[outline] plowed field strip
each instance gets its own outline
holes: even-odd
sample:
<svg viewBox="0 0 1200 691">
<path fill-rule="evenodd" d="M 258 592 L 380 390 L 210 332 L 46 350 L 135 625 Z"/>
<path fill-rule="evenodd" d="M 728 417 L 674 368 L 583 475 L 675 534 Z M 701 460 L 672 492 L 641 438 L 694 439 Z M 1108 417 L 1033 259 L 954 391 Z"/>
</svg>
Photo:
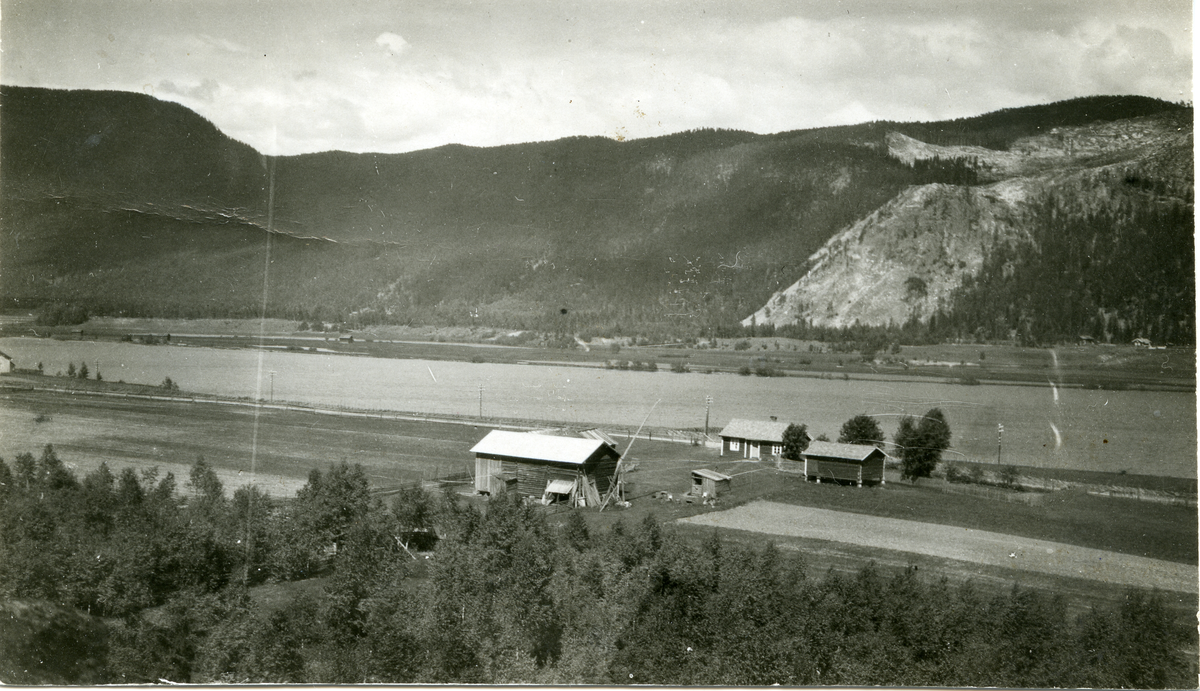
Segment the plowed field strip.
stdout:
<svg viewBox="0 0 1200 691">
<path fill-rule="evenodd" d="M 679 522 L 786 536 L 828 540 L 868 547 L 901 551 L 975 563 L 1100 581 L 1117 584 L 1192 593 L 1199 589 L 1197 566 L 992 532 L 899 519 L 892 519 L 764 501 L 756 501 L 729 510 L 692 516 Z"/>
</svg>

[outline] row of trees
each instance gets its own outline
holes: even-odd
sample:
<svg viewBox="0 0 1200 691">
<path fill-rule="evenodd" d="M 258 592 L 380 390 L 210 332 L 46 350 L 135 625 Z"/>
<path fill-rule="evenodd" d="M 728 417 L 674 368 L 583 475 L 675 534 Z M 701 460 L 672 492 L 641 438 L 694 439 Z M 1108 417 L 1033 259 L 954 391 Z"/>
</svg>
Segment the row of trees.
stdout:
<svg viewBox="0 0 1200 691">
<path fill-rule="evenodd" d="M 901 460 L 902 479 L 914 481 L 923 477 L 929 477 L 936 468 L 941 459 L 941 454 L 950 447 L 951 431 L 943 412 L 938 408 L 933 408 L 920 417 L 906 416 L 902 417 L 893 439 L 894 450 Z M 841 427 L 837 443 L 877 446 L 882 449 L 886 443 L 886 437 L 877 421 L 866 413 L 851 418 Z M 806 424 L 791 424 L 785 431 L 783 437 L 783 458 L 798 460 L 809 445 L 809 436 Z M 817 441 L 828 441 L 828 437 L 823 434 L 817 437 Z"/>
<path fill-rule="evenodd" d="M 1063 600 L 1025 589 L 990 591 L 973 584 L 921 580 L 915 570 L 809 573 L 803 556 L 723 541 L 716 531 L 697 541 L 663 528 L 653 517 L 601 527 L 578 510 L 555 522 L 544 508 L 497 496 L 482 511 L 454 496 L 408 487 L 388 505 L 372 497 L 362 468 L 341 464 L 313 473 L 292 502 L 275 502 L 253 488 L 241 488 L 228 500 L 212 468 L 196 463 L 182 498 L 170 478 L 124 470 L 110 483 L 103 468 L 78 481 L 49 448 L 38 460 L 22 454 L 0 484 L 0 580 L 7 616 L 0 620 L 3 681 L 19 683 L 172 682 L 658 684 L 709 685 L 945 685 L 1167 687 L 1192 683 L 1194 670 L 1179 651 L 1195 644 L 1195 631 L 1176 623 L 1159 595 L 1131 591 L 1120 607 L 1070 615 Z M 409 537 L 425 528 L 442 537 L 429 559 L 413 559 Z"/>
<path fill-rule="evenodd" d="M 72 361 L 66 370 L 66 376 L 70 378 L 88 379 L 91 374 L 86 362 L 81 362 L 78 369 Z M 95 374 L 96 381 L 102 381 L 103 377 L 98 368 Z M 38 373 L 42 373 L 44 369 L 43 363 L 39 362 L 37 366 Z"/>
</svg>

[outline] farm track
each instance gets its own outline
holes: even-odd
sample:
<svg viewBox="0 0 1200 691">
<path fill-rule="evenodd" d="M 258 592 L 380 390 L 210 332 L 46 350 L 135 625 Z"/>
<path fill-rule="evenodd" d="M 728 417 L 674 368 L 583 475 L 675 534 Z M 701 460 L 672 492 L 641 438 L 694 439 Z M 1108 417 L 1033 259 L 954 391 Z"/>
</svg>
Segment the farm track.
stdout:
<svg viewBox="0 0 1200 691">
<path fill-rule="evenodd" d="M 874 549 L 889 550 L 1067 578 L 1080 578 L 1118 585 L 1154 588 L 1195 595 L 1199 588 L 1197 566 L 986 531 L 764 501 L 756 501 L 728 510 L 697 515 L 679 520 L 685 524 L 716 527 L 789 537 L 826 540 Z"/>
</svg>

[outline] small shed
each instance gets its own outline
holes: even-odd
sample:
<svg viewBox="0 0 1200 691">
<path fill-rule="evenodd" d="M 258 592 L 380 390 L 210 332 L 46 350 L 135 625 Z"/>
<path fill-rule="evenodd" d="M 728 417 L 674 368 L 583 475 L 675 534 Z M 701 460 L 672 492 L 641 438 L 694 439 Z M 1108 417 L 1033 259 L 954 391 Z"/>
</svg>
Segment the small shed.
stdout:
<svg viewBox="0 0 1200 691">
<path fill-rule="evenodd" d="M 722 442 L 720 456 L 728 455 L 739 456 L 746 459 L 760 459 L 767 456 L 780 457 L 783 451 L 783 437 L 790 423 L 773 420 L 764 421 L 734 418 L 719 432 Z"/>
<path fill-rule="evenodd" d="M 731 487 L 731 477 L 709 469 L 699 469 L 691 471 L 692 481 L 691 494 L 699 496 L 706 496 L 713 498 L 729 492 Z"/>
<path fill-rule="evenodd" d="M 15 370 L 15 362 L 12 357 L 0 351 L 0 373 L 10 373 Z"/>
<path fill-rule="evenodd" d="M 600 439 L 493 430 L 470 450 L 476 455 L 475 488 L 478 493 L 493 494 L 509 491 L 549 502 L 566 500 L 573 505 L 596 505 L 609 489 L 615 474 L 619 453 L 613 446 Z"/>
<path fill-rule="evenodd" d="M 819 483 L 823 480 L 855 483 L 861 487 L 864 483 L 873 483 L 884 484 L 884 466 L 887 456 L 881 449 L 872 445 L 841 444 L 837 443 L 816 441 L 811 443 L 804 453 L 805 473 L 808 479 L 814 479 Z"/>
</svg>

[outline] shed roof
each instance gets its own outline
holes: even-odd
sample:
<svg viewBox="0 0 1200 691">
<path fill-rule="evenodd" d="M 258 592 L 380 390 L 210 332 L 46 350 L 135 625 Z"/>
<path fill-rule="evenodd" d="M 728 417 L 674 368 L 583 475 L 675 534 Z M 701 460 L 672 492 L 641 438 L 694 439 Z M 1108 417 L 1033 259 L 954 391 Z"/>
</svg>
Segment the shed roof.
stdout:
<svg viewBox="0 0 1200 691">
<path fill-rule="evenodd" d="M 574 488 L 574 481 L 568 480 L 556 479 L 549 482 L 545 491 L 548 493 L 559 494 L 570 494 Z"/>
<path fill-rule="evenodd" d="M 741 419 L 735 419 L 731 420 L 719 434 L 719 436 L 782 443 L 784 433 L 791 423 L 774 421 L 764 421 Z"/>
<path fill-rule="evenodd" d="M 601 440 L 497 430 L 493 430 L 471 449 L 472 453 L 495 455 L 562 463 L 583 464 L 599 450 L 603 448 L 611 448 Z"/>
<path fill-rule="evenodd" d="M 815 456 L 860 461 L 865 460 L 875 452 L 886 455 L 883 451 L 872 445 L 843 444 L 830 442 L 813 441 L 803 453 L 807 456 Z"/>
<path fill-rule="evenodd" d="M 694 469 L 691 474 L 716 481 L 726 481 L 731 479 L 732 477 L 709 469 Z"/>
<path fill-rule="evenodd" d="M 0 357 L 7 359 L 11 361 L 14 359 L 10 356 L 2 352 L 0 352 Z"/>
</svg>

